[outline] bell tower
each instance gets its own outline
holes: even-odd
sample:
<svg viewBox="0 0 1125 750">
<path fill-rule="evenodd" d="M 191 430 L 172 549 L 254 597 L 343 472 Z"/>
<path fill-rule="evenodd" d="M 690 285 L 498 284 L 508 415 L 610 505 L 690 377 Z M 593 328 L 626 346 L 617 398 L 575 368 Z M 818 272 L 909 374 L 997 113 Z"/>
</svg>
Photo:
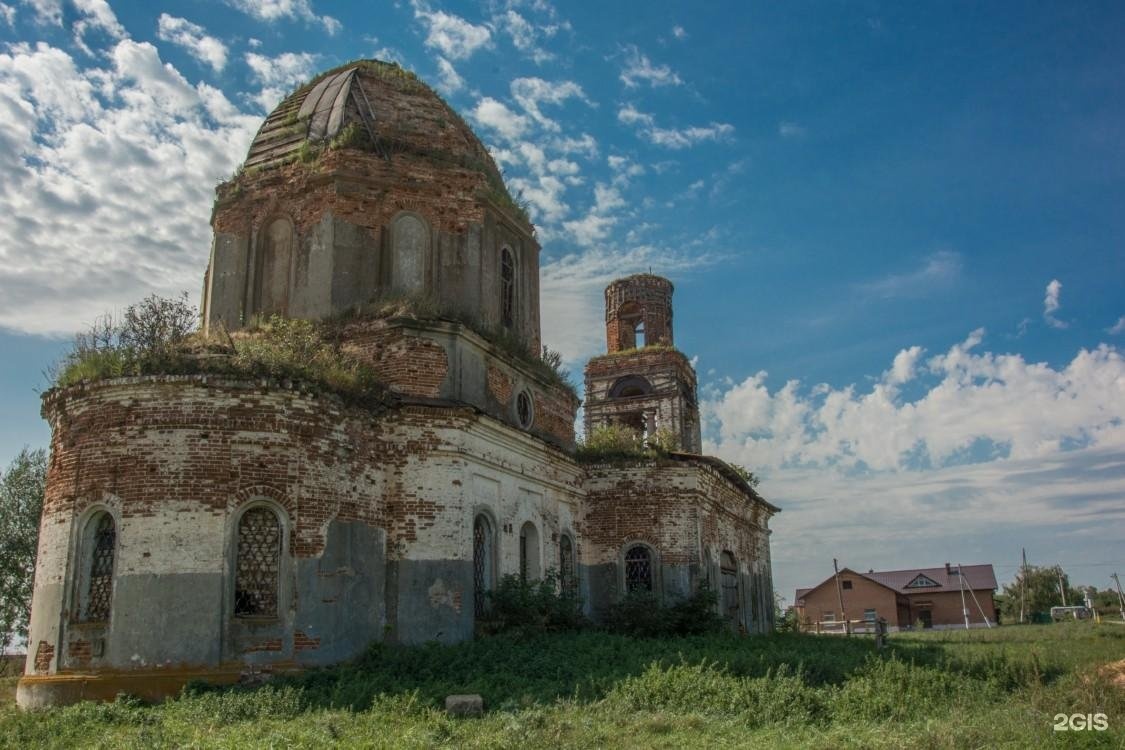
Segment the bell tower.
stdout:
<svg viewBox="0 0 1125 750">
<path fill-rule="evenodd" d="M 615 424 L 625 425 L 648 437 L 660 432 L 671 432 L 675 450 L 691 453 L 701 453 L 701 440 L 696 375 L 688 359 L 673 346 L 672 284 L 668 279 L 650 274 L 639 274 L 614 281 L 605 289 L 607 354 L 591 359 L 585 370 L 585 428 L 588 433 L 600 426 Z"/>
</svg>

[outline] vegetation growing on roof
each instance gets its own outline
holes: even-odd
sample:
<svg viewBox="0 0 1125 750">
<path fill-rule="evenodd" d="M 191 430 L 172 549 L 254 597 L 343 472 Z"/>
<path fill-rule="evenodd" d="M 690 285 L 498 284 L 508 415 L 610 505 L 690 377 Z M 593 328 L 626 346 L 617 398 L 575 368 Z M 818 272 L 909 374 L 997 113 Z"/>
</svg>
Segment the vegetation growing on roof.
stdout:
<svg viewBox="0 0 1125 750">
<path fill-rule="evenodd" d="M 665 458 L 675 448 L 675 436 L 669 429 L 661 429 L 646 438 L 637 430 L 622 424 L 610 424 L 596 427 L 578 441 L 575 457 L 579 463 L 627 463 Z"/>
<path fill-rule="evenodd" d="M 184 375 L 207 374 L 243 378 L 267 378 L 296 381 L 338 396 L 351 403 L 370 405 L 382 403 L 386 392 L 372 368 L 340 350 L 339 344 L 326 335 L 322 326 L 308 321 L 275 317 L 255 322 L 248 330 L 231 336 L 221 332 L 208 336 L 197 330 L 198 313 L 185 296 L 171 300 L 153 295 L 127 308 L 122 317 L 104 316 L 76 338 L 73 348 L 52 371 L 53 386 L 64 387 L 120 377 L 155 375 Z"/>
<path fill-rule="evenodd" d="M 431 295 L 387 291 L 364 304 L 355 306 L 328 319 L 325 324 L 338 336 L 340 327 L 354 321 L 403 317 L 421 320 L 444 320 L 462 324 L 543 379 L 579 398 L 577 388 L 572 381 L 570 372 L 564 367 L 562 355 L 546 346 L 542 346 L 538 357 L 529 350 L 525 341 L 513 332 L 505 328 L 488 324 L 478 318 L 440 302 Z"/>
</svg>

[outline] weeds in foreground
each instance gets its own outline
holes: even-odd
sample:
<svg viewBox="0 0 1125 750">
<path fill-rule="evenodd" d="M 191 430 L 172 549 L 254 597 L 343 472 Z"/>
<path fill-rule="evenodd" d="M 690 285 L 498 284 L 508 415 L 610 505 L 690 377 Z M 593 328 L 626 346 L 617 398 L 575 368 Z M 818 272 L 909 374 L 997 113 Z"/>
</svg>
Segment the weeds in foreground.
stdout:
<svg viewBox="0 0 1125 750">
<path fill-rule="evenodd" d="M 258 688 L 208 689 L 196 685 L 161 706 L 145 706 L 125 697 L 111 704 L 83 704 L 34 714 L 0 707 L 0 747 L 322 747 L 332 745 L 372 747 L 564 747 L 677 748 L 686 746 L 927 748 L 1068 746 L 1117 747 L 1125 737 L 1125 694 L 1096 668 L 1125 654 L 1125 632 L 1078 622 L 1072 626 L 1027 626 L 964 634 L 897 634 L 886 654 L 876 654 L 870 641 L 794 634 L 741 638 L 720 635 L 658 639 L 635 639 L 601 633 L 564 633 L 525 639 L 493 637 L 455 646 L 375 647 L 353 664 L 305 673 Z M 453 720 L 439 710 L 443 696 L 455 692 L 481 692 L 489 710 L 482 720 Z M 1110 730 L 1061 736 L 1051 730 L 1053 715 L 1066 712 L 1107 714 Z"/>
</svg>

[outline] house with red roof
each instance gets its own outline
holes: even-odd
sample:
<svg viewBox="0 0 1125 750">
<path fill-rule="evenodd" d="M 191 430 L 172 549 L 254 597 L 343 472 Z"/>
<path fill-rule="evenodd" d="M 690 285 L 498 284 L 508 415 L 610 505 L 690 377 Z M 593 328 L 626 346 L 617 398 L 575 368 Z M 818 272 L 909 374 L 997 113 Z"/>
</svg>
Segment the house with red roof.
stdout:
<svg viewBox="0 0 1125 750">
<path fill-rule="evenodd" d="M 878 619 L 885 619 L 891 631 L 915 627 L 942 629 L 965 627 L 966 609 L 970 627 L 985 627 L 986 623 L 997 624 L 996 606 L 993 598 L 997 585 L 992 564 L 952 565 L 946 562 L 945 567 L 859 572 L 846 567 L 813 587 L 797 589 L 795 598 L 797 614 L 803 628 L 814 629 L 816 623 L 822 623 L 822 629 L 831 628 L 827 623 L 862 620 L 872 624 Z"/>
</svg>

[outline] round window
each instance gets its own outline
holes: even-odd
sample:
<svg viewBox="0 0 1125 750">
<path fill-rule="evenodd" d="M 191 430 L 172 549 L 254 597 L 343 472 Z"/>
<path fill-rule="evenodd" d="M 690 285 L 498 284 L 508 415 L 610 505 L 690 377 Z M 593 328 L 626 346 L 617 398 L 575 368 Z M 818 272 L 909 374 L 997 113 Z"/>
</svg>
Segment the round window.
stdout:
<svg viewBox="0 0 1125 750">
<path fill-rule="evenodd" d="M 519 423 L 522 428 L 527 429 L 531 427 L 534 415 L 532 400 L 528 392 L 524 391 L 518 394 L 516 402 L 517 417 Z"/>
</svg>

